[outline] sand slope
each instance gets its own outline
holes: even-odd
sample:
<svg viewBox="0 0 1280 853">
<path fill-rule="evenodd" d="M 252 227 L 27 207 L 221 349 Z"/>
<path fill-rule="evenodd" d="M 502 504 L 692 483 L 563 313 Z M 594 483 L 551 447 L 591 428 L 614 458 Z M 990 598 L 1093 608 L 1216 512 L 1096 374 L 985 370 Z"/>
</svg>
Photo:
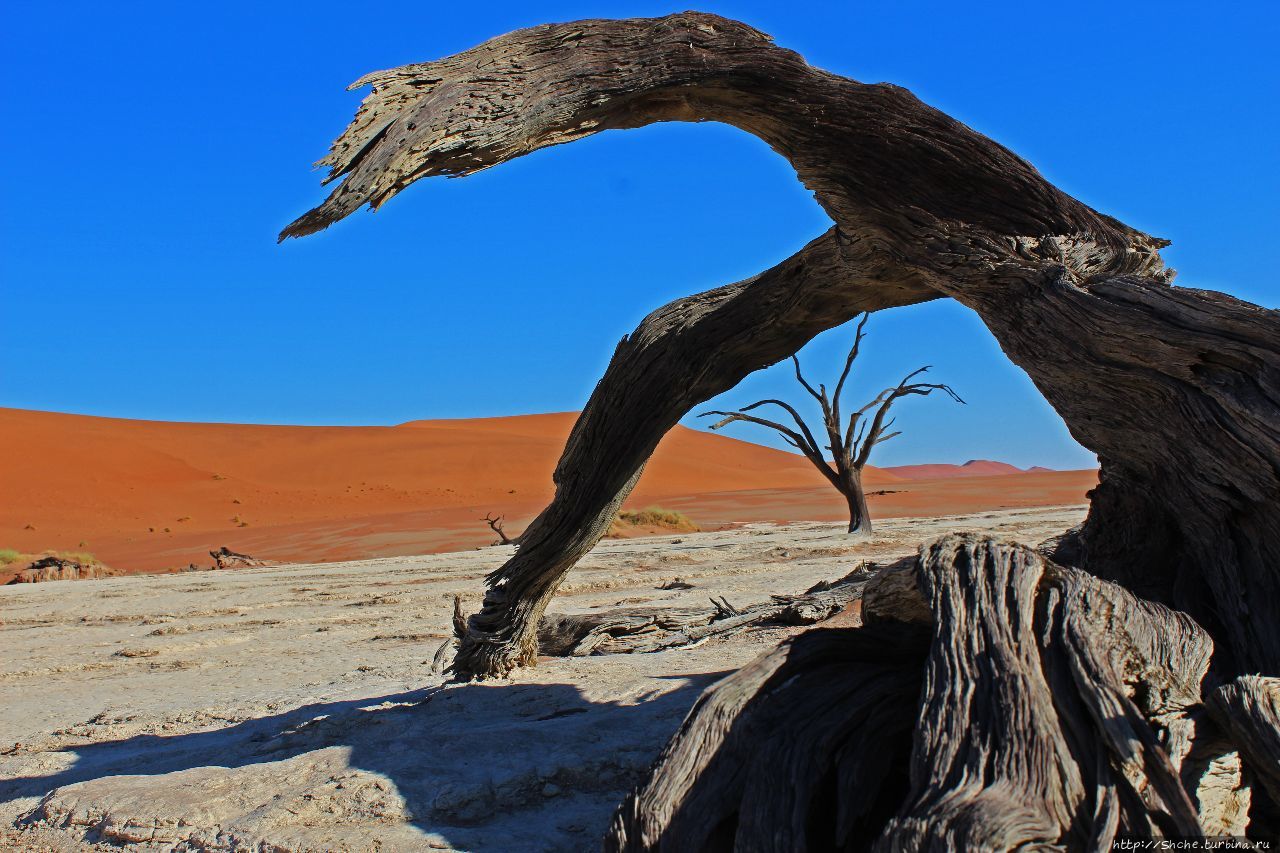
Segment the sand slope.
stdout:
<svg viewBox="0 0 1280 853">
<path fill-rule="evenodd" d="M 552 497 L 551 475 L 576 414 L 566 413 L 489 419 L 417 421 L 394 427 L 311 427 L 155 422 L 0 409 L 0 547 L 32 552 L 48 549 L 89 551 L 108 564 L 131 572 L 170 570 L 189 563 L 208 564 L 207 550 L 218 545 L 280 561 L 349 559 L 422 553 L 486 545 L 494 538 L 479 519 L 487 513 L 506 515 L 509 531 L 518 532 Z M 705 526 L 756 520 L 839 519 L 844 503 L 809 463 L 796 455 L 720 435 L 676 427 L 661 443 L 629 505 L 674 504 Z M 971 478 L 971 486 L 907 479 L 892 472 L 869 468 L 864 478 L 868 489 L 895 492 L 872 498 L 872 511 L 881 515 L 934 515 L 990 507 L 1076 503 L 1095 480 L 1092 471 L 1010 476 L 993 485 Z M 1007 498 L 1016 482 L 1022 484 L 1022 497 Z"/>
<path fill-rule="evenodd" d="M 935 463 L 900 466 L 893 466 L 885 469 L 901 479 L 922 480 L 947 479 L 957 477 L 977 477 L 1019 475 L 1030 472 L 1042 472 L 1050 470 L 1036 466 L 1025 471 L 1007 463 L 989 460 L 971 460 L 961 465 Z"/>
</svg>

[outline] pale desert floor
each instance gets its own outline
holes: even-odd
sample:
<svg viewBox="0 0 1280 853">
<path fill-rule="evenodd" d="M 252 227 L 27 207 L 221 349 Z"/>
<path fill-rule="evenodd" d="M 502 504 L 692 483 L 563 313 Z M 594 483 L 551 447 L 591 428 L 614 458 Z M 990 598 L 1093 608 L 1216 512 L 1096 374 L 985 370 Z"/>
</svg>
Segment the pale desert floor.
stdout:
<svg viewBox="0 0 1280 853">
<path fill-rule="evenodd" d="M 595 850 L 617 803 L 642 775 L 703 689 L 799 629 L 767 628 L 656 654 L 549 659 L 506 680 L 446 686 L 430 669 L 431 655 L 448 634 L 452 594 L 461 593 L 470 611 L 479 603 L 482 576 L 502 562 L 510 549 L 498 547 L 432 556 L 0 587 L 0 849 L 106 849 L 256 851 L 400 850 L 549 851 Z M 571 575 L 551 609 L 578 612 L 621 605 L 704 605 L 711 594 L 745 605 L 845 575 L 857 561 L 909 555 L 923 541 L 948 530 L 988 529 L 1034 544 L 1082 520 L 1084 506 L 1000 510 L 942 518 L 885 520 L 874 539 L 853 544 L 835 524 L 750 525 L 736 530 L 602 543 Z M 656 589 L 676 577 L 696 585 L 687 591 Z"/>
</svg>

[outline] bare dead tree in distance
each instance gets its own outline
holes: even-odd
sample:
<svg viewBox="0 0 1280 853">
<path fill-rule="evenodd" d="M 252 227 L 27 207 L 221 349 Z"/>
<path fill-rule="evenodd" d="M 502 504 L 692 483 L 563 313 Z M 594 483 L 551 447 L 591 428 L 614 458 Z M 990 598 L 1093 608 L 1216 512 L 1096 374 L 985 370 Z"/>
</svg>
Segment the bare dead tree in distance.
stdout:
<svg viewBox="0 0 1280 853">
<path fill-rule="evenodd" d="M 810 428 L 794 406 L 777 399 L 761 400 L 734 411 L 711 410 L 699 416 L 720 415 L 724 417 L 709 428 L 716 431 L 734 422 L 751 423 L 778 431 L 790 445 L 800 450 L 846 499 L 849 512 L 848 534 L 864 536 L 872 533 L 872 524 L 862 482 L 862 474 L 874 447 L 899 435 L 901 431 L 889 431 L 897 419 L 886 417 L 896 400 L 913 395 L 927 396 L 934 391 L 942 391 L 958 403 L 965 401 L 947 384 L 910 382 L 916 377 L 928 371 L 931 366 L 924 366 L 908 374 L 895 386 L 884 389 L 872 400 L 851 414 L 846 425 L 841 413 L 841 397 L 852 367 L 859 353 L 869 312 L 864 312 L 856 327 L 855 339 L 833 392 L 829 394 L 826 385 L 819 383 L 817 390 L 804 378 L 797 355 L 791 355 L 797 381 L 819 404 L 828 443 L 824 447 L 832 455 L 830 463 Z M 778 406 L 788 413 L 797 426 L 795 430 L 781 423 L 746 413 L 767 405 Z"/>
<path fill-rule="evenodd" d="M 485 517 L 481 520 L 487 522 L 491 530 L 499 536 L 499 541 L 493 544 L 510 545 L 514 545 L 518 544 L 517 540 L 510 537 L 506 534 L 503 528 L 503 516 L 492 517 L 492 513 L 487 513 Z"/>
</svg>

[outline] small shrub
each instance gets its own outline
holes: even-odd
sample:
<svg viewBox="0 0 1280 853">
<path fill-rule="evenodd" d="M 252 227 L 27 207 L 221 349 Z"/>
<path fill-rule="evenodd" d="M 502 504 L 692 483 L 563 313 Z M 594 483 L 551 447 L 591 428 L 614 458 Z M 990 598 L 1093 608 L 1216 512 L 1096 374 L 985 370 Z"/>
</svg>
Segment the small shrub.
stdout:
<svg viewBox="0 0 1280 853">
<path fill-rule="evenodd" d="M 641 527 L 654 527 L 672 531 L 693 532 L 700 530 L 697 524 L 680 512 L 654 506 L 639 510 L 622 510 L 610 526 L 607 536 L 623 536 L 630 529 Z"/>
<path fill-rule="evenodd" d="M 56 554 L 63 559 L 70 560 L 85 565 L 93 564 L 97 562 L 96 558 L 91 552 L 64 552 Z"/>
<path fill-rule="evenodd" d="M 6 549 L 0 549 L 0 565 L 8 565 L 18 560 L 21 553 L 13 549 L 4 548 Z"/>
</svg>

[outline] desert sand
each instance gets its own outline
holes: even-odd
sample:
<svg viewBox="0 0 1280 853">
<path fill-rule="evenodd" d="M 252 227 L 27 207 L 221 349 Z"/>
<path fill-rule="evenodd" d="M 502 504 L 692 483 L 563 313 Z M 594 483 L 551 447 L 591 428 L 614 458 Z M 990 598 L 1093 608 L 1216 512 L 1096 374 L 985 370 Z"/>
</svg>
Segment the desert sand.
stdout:
<svg viewBox="0 0 1280 853">
<path fill-rule="evenodd" d="M 483 576 L 510 555 L 506 546 L 458 553 L 0 588 L 0 813 L 0 845 L 18 849 L 96 849 L 262 851 L 574 851 L 595 849 L 616 805 L 649 765 L 703 689 L 801 628 L 764 627 L 661 653 L 548 659 L 505 680 L 449 685 L 431 671 L 432 654 L 449 632 L 451 595 L 460 593 L 470 611 L 478 604 Z M 851 541 L 836 523 L 749 524 L 733 530 L 604 542 L 573 571 L 550 608 L 571 613 L 621 606 L 704 606 L 712 594 L 742 605 L 843 576 L 861 559 L 886 559 L 911 553 L 927 538 L 954 529 L 983 529 L 1035 543 L 1081 520 L 1084 506 L 996 511 L 944 518 L 883 520 L 872 540 Z M 678 576 L 692 589 L 657 589 Z"/>
<path fill-rule="evenodd" d="M 158 422 L 0 409 L 0 547 L 29 553 L 51 550 L 91 552 L 102 562 L 126 573 L 167 571 L 193 563 L 209 565 L 208 550 L 223 546 L 262 558 L 286 562 L 342 560 L 439 552 L 488 545 L 494 538 L 480 519 L 489 513 L 505 516 L 508 532 L 518 533 L 552 497 L 551 474 L 577 413 L 466 420 L 416 421 L 393 427 L 312 427 Z M 726 436 L 677 427 L 664 438 L 628 506 L 636 508 L 657 504 L 685 512 L 706 530 L 744 522 L 842 519 L 845 502 L 802 457 Z M 908 466 L 902 469 L 867 469 L 864 479 L 875 517 L 944 515 L 1007 507 L 1077 504 L 1097 481 L 1095 471 L 1024 472 L 1003 463 L 979 461 L 964 465 Z"/>
</svg>

